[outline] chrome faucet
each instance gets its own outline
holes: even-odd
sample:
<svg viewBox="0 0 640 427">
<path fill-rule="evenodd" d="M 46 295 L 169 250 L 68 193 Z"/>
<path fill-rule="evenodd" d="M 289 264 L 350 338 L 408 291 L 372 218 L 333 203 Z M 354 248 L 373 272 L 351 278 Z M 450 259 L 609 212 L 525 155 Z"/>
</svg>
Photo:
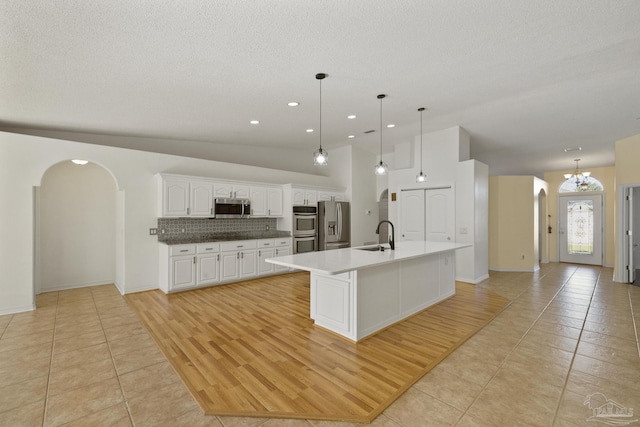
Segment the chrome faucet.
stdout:
<svg viewBox="0 0 640 427">
<path fill-rule="evenodd" d="M 392 222 L 387 220 L 383 220 L 378 223 L 376 230 L 376 234 L 379 234 L 380 226 L 384 223 L 388 223 L 391 227 L 391 237 L 389 241 L 390 246 L 391 250 L 395 250 L 395 235 L 394 226 Z"/>
</svg>

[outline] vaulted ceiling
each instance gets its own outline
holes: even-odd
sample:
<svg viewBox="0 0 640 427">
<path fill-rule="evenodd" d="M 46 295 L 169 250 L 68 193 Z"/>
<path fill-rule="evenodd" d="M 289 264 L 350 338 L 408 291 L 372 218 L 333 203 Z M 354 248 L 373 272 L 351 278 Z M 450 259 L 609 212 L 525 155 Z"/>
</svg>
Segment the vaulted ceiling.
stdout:
<svg viewBox="0 0 640 427">
<path fill-rule="evenodd" d="M 141 0 L 75 1 L 7 0 L 0 7 L 0 129 L 191 156 L 274 166 L 300 156 L 309 159 L 319 140 L 319 85 L 315 73 L 328 73 L 322 84 L 322 145 L 329 150 L 349 144 L 376 153 L 380 147 L 380 93 L 388 94 L 383 103 L 383 152 L 392 152 L 394 143 L 411 140 L 420 132 L 419 107 L 425 107 L 424 132 L 460 125 L 471 134 L 471 156 L 490 165 L 490 174 L 541 174 L 545 171 L 573 168 L 576 156 L 582 158 L 581 168 L 614 165 L 614 141 L 640 132 L 640 2 L 636 0 L 408 0 L 312 1 L 290 0 L 248 1 L 145 1 Z M 290 169 L 311 170 L 310 164 L 289 165 Z M 583 147 L 579 154 L 562 149 Z M 290 101 L 300 102 L 298 107 L 288 107 Z"/>
</svg>

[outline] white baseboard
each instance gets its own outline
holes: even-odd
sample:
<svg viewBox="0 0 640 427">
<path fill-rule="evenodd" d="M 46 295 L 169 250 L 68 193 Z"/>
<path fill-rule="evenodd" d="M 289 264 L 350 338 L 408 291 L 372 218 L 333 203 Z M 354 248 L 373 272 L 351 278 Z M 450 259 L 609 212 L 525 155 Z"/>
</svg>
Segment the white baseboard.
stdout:
<svg viewBox="0 0 640 427">
<path fill-rule="evenodd" d="M 114 279 L 107 279 L 91 282 L 81 283 L 69 284 L 42 286 L 40 290 L 40 293 L 52 292 L 59 291 L 75 289 L 87 287 L 106 285 L 110 285 L 114 283 Z"/>
<path fill-rule="evenodd" d="M 149 285 L 147 286 L 143 286 L 132 288 L 127 288 L 122 295 L 134 293 L 147 291 L 151 290 L 155 290 L 159 289 L 158 285 Z"/>
<path fill-rule="evenodd" d="M 540 269 L 539 265 L 534 268 L 525 269 L 513 268 L 501 268 L 489 267 L 489 270 L 493 271 L 502 272 L 535 272 L 539 270 Z"/>
<path fill-rule="evenodd" d="M 461 282 L 475 284 L 481 283 L 483 281 L 489 278 L 489 274 L 487 274 L 474 279 L 460 277 L 456 277 L 455 280 Z"/>
<path fill-rule="evenodd" d="M 35 304 L 33 304 L 29 306 L 15 307 L 0 310 L 0 315 L 4 315 L 20 313 L 24 312 L 33 311 L 36 309 Z"/>
<path fill-rule="evenodd" d="M 123 286 L 122 286 L 116 281 L 114 281 L 114 284 L 118 290 L 121 295 L 123 295 L 125 294 Z"/>
</svg>

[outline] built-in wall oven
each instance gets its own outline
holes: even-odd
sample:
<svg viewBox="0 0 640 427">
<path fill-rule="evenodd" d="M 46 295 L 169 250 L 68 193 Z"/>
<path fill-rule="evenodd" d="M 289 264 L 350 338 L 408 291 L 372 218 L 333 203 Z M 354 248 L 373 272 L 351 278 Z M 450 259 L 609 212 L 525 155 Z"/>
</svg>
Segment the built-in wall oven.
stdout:
<svg viewBox="0 0 640 427">
<path fill-rule="evenodd" d="M 317 229 L 318 225 L 317 206 L 293 206 L 293 253 L 300 253 L 317 251 L 318 247 L 317 240 Z"/>
</svg>

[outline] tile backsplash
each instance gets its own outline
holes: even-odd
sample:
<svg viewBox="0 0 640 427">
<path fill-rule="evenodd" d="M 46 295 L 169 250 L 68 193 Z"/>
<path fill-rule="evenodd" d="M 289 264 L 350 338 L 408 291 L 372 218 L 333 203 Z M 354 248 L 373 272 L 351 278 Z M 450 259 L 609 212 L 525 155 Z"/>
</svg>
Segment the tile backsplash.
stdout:
<svg viewBox="0 0 640 427">
<path fill-rule="evenodd" d="M 237 233 L 256 233 L 277 229 L 277 218 L 260 218 L 226 219 L 192 218 L 158 218 L 158 240 L 163 241 L 178 237 L 182 237 L 188 235 L 200 236 L 201 235 Z"/>
</svg>

